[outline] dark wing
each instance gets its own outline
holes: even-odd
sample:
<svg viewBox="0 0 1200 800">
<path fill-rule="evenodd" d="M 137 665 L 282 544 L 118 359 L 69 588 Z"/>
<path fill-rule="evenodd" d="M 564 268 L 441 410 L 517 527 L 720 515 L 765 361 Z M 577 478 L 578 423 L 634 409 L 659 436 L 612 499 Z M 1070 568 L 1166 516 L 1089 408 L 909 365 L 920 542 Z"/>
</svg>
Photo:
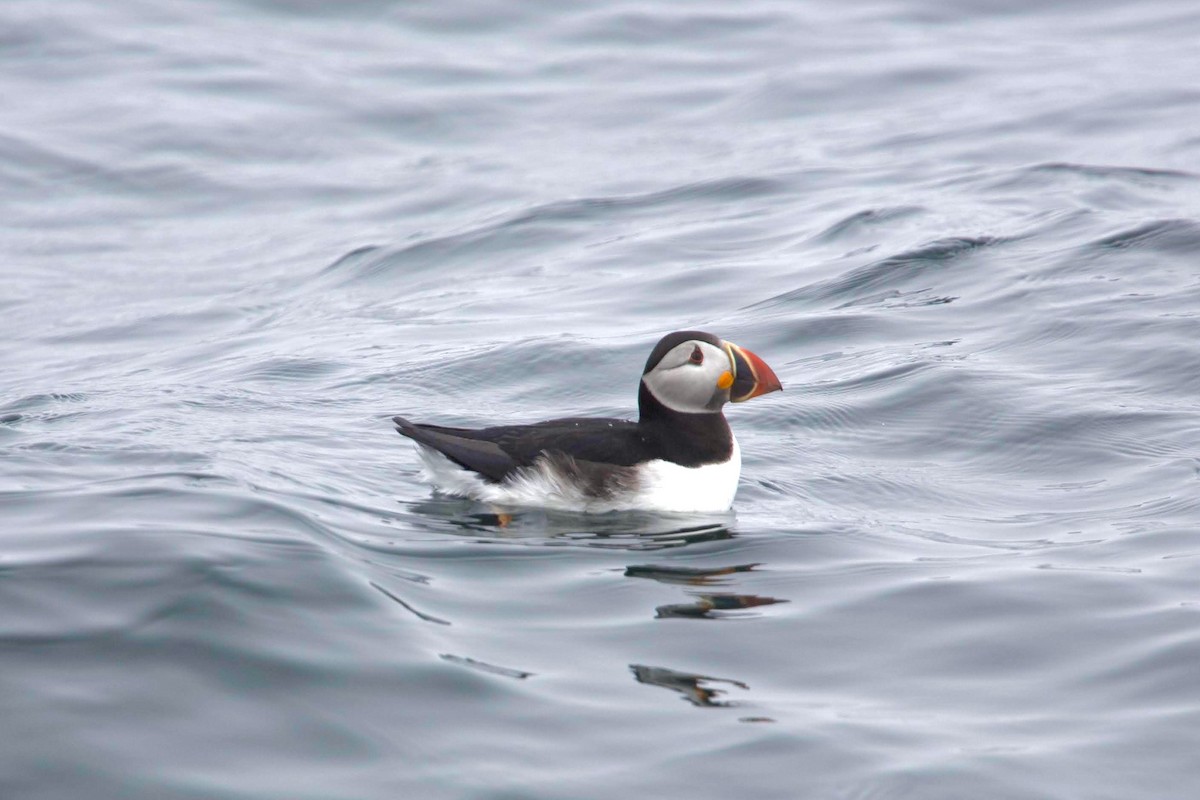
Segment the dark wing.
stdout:
<svg viewBox="0 0 1200 800">
<path fill-rule="evenodd" d="M 576 460 L 623 466 L 631 466 L 652 457 L 636 423 L 616 419 L 568 418 L 528 425 L 500 426 L 481 429 L 455 428 L 411 423 L 401 417 L 394 417 L 398 432 L 441 453 L 454 462 L 495 482 L 501 481 L 516 469 L 532 465 L 541 454 L 564 454 Z"/>
<path fill-rule="evenodd" d="M 423 445 L 439 452 L 462 467 L 475 471 L 493 482 L 499 482 L 519 465 L 494 442 L 479 439 L 466 435 L 474 432 L 463 429 L 445 428 L 437 426 L 414 424 L 398 416 L 393 418 L 397 431 Z"/>
</svg>

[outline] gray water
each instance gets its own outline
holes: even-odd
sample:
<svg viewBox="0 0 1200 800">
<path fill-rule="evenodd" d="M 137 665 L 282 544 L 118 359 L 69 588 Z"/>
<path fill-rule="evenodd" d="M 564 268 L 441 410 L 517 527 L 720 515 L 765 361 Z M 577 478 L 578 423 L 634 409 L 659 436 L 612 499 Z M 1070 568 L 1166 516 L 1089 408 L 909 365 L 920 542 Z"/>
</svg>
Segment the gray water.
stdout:
<svg viewBox="0 0 1200 800">
<path fill-rule="evenodd" d="M 7 798 L 1195 798 L 1200 790 L 1200 11 L 1193 2 L 574 2 L 74 1 L 0 4 L 0 797 Z M 680 328 L 706 329 L 758 352 L 787 389 L 728 411 L 745 456 L 741 490 L 728 516 L 569 515 L 517 509 L 509 525 L 493 509 L 431 493 L 389 415 L 462 425 L 633 413 L 640 366 L 659 335 Z"/>
</svg>

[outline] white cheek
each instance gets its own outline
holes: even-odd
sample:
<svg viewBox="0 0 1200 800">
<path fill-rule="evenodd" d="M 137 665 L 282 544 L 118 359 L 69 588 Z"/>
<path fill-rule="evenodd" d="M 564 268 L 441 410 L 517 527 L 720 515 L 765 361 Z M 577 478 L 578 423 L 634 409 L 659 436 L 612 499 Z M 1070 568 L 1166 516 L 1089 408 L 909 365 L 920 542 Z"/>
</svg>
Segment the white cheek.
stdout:
<svg viewBox="0 0 1200 800">
<path fill-rule="evenodd" d="M 645 384 L 655 398 L 663 405 L 673 410 L 686 413 L 707 413 L 719 410 L 720 403 L 714 404 L 714 400 L 719 394 L 717 387 L 718 374 L 709 366 L 686 365 L 678 368 L 653 373 L 644 379 Z"/>
</svg>

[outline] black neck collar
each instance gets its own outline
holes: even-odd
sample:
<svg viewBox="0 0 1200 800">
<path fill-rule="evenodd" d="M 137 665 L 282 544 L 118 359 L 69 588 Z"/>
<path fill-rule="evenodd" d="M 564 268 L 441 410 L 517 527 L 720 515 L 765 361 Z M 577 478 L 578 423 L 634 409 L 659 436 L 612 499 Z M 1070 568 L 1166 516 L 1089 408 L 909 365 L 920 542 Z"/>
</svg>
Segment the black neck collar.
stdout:
<svg viewBox="0 0 1200 800">
<path fill-rule="evenodd" d="M 732 456 L 733 436 L 725 417 L 720 411 L 709 413 L 690 413 L 674 411 L 660 402 L 642 382 L 639 389 L 639 428 L 643 438 L 659 458 L 687 467 L 726 462 Z"/>
</svg>

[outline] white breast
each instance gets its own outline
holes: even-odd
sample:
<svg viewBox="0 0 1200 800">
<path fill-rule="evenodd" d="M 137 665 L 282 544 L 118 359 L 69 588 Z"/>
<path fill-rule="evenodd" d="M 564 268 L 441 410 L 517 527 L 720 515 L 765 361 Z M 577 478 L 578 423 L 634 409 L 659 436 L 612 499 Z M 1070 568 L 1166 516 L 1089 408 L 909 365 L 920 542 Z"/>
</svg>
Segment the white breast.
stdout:
<svg viewBox="0 0 1200 800">
<path fill-rule="evenodd" d="M 445 493 L 499 504 L 524 505 L 596 513 L 618 510 L 654 510 L 680 512 L 722 512 L 731 508 L 738 486 L 741 464 L 740 447 L 734 437 L 731 457 L 727 462 L 691 468 L 660 460 L 648 462 L 638 467 L 638 486 L 635 490 L 617 497 L 601 499 L 588 497 L 573 484 L 542 465 L 502 484 L 491 483 L 451 462 L 439 453 L 423 446 L 417 446 L 425 467 L 423 478 Z"/>
<path fill-rule="evenodd" d="M 734 437 L 731 457 L 727 462 L 691 468 L 660 460 L 649 462 L 639 470 L 640 486 L 636 496 L 637 508 L 684 512 L 715 512 L 726 511 L 731 507 L 738 487 L 741 465 L 740 447 Z"/>
</svg>

